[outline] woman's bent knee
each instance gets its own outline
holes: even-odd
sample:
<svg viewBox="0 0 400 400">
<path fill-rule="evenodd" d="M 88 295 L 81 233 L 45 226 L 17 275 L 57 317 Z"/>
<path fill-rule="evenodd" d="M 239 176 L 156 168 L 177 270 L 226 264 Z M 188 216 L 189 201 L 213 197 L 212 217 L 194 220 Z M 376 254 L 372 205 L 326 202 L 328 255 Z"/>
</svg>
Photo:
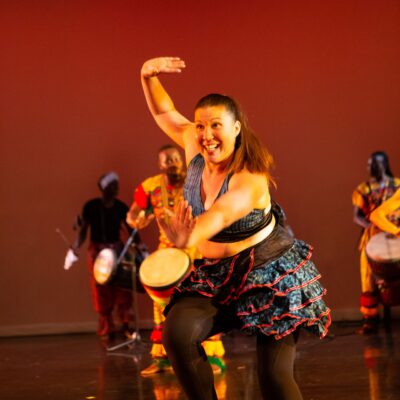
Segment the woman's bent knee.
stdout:
<svg viewBox="0 0 400 400">
<path fill-rule="evenodd" d="M 178 347 L 198 345 L 208 337 L 213 325 L 213 310 L 202 307 L 193 307 L 193 305 L 189 307 L 181 303 L 172 307 L 165 322 L 163 332 L 163 343 L 166 349 L 172 350 Z"/>
<path fill-rule="evenodd" d="M 183 345 L 189 344 L 189 338 L 190 338 L 188 330 L 183 325 L 180 321 L 176 321 L 172 319 L 167 318 L 163 328 L 163 333 L 162 337 L 164 347 L 166 348 L 167 352 L 172 350 Z"/>
</svg>

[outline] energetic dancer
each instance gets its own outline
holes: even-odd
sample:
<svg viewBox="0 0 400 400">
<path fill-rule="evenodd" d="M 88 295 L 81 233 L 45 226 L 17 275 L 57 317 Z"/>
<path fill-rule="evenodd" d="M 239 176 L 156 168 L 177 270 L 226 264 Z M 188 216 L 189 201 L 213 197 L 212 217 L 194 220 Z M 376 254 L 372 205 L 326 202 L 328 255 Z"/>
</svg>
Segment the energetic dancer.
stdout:
<svg viewBox="0 0 400 400">
<path fill-rule="evenodd" d="M 274 211 L 269 192 L 271 157 L 248 127 L 245 117 L 233 99 L 225 95 L 211 94 L 200 99 L 195 108 L 193 123 L 176 110 L 174 104 L 159 80 L 158 75 L 165 73 L 180 73 L 185 67 L 183 60 L 173 57 L 160 57 L 145 62 L 141 70 L 142 84 L 149 109 L 159 127 L 185 151 L 188 170 L 184 188 L 185 202 L 180 202 L 175 216 L 168 220 L 161 217 L 159 221 L 169 240 L 179 248 L 196 246 L 204 258 L 194 260 L 194 267 L 189 277 L 178 285 L 165 311 L 166 317 L 163 341 L 173 368 L 189 399 L 217 399 L 212 371 L 200 343 L 214 334 L 236 328 L 257 337 L 258 376 L 264 399 L 301 399 L 301 394 L 293 375 L 296 342 L 299 327 L 303 327 L 322 337 L 326 335 L 330 320 L 330 312 L 322 299 L 326 291 L 319 283 L 320 274 L 310 260 L 312 249 L 308 244 L 292 238 L 279 222 L 279 212 Z"/>
</svg>

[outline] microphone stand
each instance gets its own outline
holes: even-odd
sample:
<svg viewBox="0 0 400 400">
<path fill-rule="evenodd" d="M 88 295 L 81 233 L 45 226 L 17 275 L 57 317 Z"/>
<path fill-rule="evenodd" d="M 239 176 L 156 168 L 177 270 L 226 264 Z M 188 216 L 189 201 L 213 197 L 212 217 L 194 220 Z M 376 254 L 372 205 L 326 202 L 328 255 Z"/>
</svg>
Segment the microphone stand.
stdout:
<svg viewBox="0 0 400 400">
<path fill-rule="evenodd" d="M 137 300 L 137 268 L 135 260 L 132 263 L 132 286 L 133 294 L 132 298 L 134 313 L 134 331 L 131 336 L 133 336 L 129 340 L 114 346 L 107 348 L 107 351 L 113 351 L 134 343 L 141 343 L 141 338 L 138 325 L 139 314 Z M 136 229 L 133 229 L 131 234 L 125 244 L 123 249 L 118 258 L 116 262 L 117 267 L 120 264 L 129 248 L 133 242 L 137 231 Z"/>
</svg>

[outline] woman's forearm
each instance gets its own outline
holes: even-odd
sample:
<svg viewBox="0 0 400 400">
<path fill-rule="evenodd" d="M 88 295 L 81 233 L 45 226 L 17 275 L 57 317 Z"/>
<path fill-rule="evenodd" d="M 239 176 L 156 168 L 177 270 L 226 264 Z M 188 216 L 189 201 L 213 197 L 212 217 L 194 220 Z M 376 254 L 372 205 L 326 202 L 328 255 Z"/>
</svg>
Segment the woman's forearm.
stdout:
<svg viewBox="0 0 400 400">
<path fill-rule="evenodd" d="M 185 67 L 184 62 L 178 58 L 174 57 L 162 57 L 149 60 L 144 63 L 141 70 L 141 81 L 146 101 L 149 109 L 155 121 L 162 131 L 166 134 L 181 147 L 185 146 L 183 134 L 192 124 L 188 119 L 183 116 L 177 111 L 171 98 L 159 80 L 158 75 L 164 73 L 180 73 L 181 69 Z"/>
<path fill-rule="evenodd" d="M 148 106 L 150 111 L 155 118 L 158 115 L 170 112 L 175 110 L 174 104 L 172 100 L 162 85 L 160 81 L 156 76 L 148 78 L 142 76 L 141 79 L 143 89 Z"/>
<path fill-rule="evenodd" d="M 187 247 L 194 247 L 203 241 L 209 239 L 215 235 L 228 225 L 227 224 L 224 218 L 223 214 L 219 213 L 210 212 L 206 212 L 199 217 L 196 223 L 196 225 L 190 237 L 188 242 Z"/>
<path fill-rule="evenodd" d="M 265 177 L 248 173 L 235 174 L 231 179 L 229 191 L 224 194 L 216 200 L 214 204 L 206 211 L 198 216 L 196 223 L 189 241 L 194 245 L 198 245 L 200 241 L 208 240 L 221 231 L 247 215 L 256 207 L 260 198 L 265 196 L 268 191 L 267 182 Z"/>
</svg>

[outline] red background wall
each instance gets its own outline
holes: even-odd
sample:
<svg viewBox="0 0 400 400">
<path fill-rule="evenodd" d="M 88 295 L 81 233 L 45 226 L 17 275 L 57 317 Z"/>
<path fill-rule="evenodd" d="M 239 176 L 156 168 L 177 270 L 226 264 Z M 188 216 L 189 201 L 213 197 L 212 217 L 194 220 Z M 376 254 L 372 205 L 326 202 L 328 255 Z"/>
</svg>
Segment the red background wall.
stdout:
<svg viewBox="0 0 400 400">
<path fill-rule="evenodd" d="M 121 176 L 121 199 L 130 204 L 133 188 L 145 178 L 157 173 L 157 149 L 167 141 L 150 117 L 140 88 L 139 71 L 142 63 L 148 58 L 160 55 L 178 55 L 187 61 L 187 69 L 181 76 L 167 76 L 164 81 L 181 112 L 191 117 L 194 104 L 201 95 L 214 91 L 230 94 L 237 98 L 247 113 L 253 127 L 273 154 L 277 165 L 274 172 L 279 186 L 275 197 L 284 207 L 297 236 L 315 245 L 315 262 L 323 274 L 323 282 L 329 290 L 328 301 L 337 319 L 357 316 L 359 285 L 356 243 L 359 232 L 352 222 L 351 191 L 365 177 L 368 154 L 377 149 L 385 149 L 391 158 L 393 171 L 399 175 L 400 113 L 400 3 L 396 0 L 304 1 L 195 2 L 173 1 L 79 1 L 63 2 L 26 0 L 18 2 L 2 1 L 0 27 L 0 65 L 1 195 L 0 334 L 92 329 L 96 318 L 91 306 L 84 255 L 79 263 L 66 273 L 62 268 L 66 248 L 54 229 L 59 227 L 72 239 L 74 234 L 71 228 L 74 218 L 86 200 L 97 195 L 96 181 L 103 172 L 115 169 Z M 142 325 L 146 325 L 151 317 L 150 301 L 142 294 L 140 300 Z M 153 226 L 142 234 L 152 249 L 156 244 L 156 231 Z"/>
</svg>

